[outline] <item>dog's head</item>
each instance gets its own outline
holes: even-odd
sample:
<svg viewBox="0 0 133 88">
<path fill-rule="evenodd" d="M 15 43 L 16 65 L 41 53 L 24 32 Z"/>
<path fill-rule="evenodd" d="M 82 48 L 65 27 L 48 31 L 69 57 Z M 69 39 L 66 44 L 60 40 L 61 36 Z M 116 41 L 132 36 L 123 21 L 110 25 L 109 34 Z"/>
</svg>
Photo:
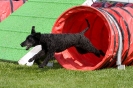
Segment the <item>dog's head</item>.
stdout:
<svg viewBox="0 0 133 88">
<path fill-rule="evenodd" d="M 41 34 L 42 33 L 36 33 L 35 28 L 35 26 L 32 26 L 31 33 L 31 34 L 27 36 L 26 40 L 24 41 L 20 44 L 22 48 L 23 47 L 26 47 L 26 50 L 28 50 L 32 47 L 33 47 L 37 45 L 39 45 Z"/>
</svg>

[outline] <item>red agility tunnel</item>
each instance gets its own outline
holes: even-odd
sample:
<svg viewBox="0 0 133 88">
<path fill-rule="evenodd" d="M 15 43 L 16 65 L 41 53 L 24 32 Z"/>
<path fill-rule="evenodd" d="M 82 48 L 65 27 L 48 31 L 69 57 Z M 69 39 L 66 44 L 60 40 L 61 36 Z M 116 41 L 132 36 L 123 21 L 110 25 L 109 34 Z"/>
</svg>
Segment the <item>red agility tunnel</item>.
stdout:
<svg viewBox="0 0 133 88">
<path fill-rule="evenodd" d="M 71 8 L 64 12 L 56 21 L 52 29 L 52 33 L 76 33 L 80 32 L 86 28 L 87 26 L 85 19 L 89 19 L 88 20 L 90 23 L 90 28 L 85 34 L 85 35 L 92 43 L 96 48 L 104 51 L 105 55 L 106 56 L 102 56 L 99 58 L 95 56 L 95 55 L 91 53 L 83 54 L 78 53 L 74 47 L 72 47 L 60 53 L 56 53 L 55 56 L 57 60 L 64 68 L 72 70 L 83 70 L 81 71 L 88 70 L 94 70 L 108 67 L 112 67 L 116 66 L 116 62 L 120 43 L 120 37 L 118 31 L 120 30 L 122 37 L 122 50 L 121 57 L 122 64 L 128 65 L 132 65 L 133 63 L 133 35 L 130 34 L 133 33 L 133 26 L 132 28 L 133 22 L 133 8 L 129 7 L 125 7 L 121 8 L 117 7 L 107 8 L 97 8 L 86 6 L 77 6 L 72 8 Z"/>
</svg>

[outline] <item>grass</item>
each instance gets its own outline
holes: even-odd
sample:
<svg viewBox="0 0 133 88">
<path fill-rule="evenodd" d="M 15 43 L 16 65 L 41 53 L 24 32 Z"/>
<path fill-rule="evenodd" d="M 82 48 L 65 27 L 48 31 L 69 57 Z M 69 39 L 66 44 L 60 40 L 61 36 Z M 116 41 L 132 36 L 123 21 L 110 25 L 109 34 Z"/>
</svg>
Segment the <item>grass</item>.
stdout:
<svg viewBox="0 0 133 88">
<path fill-rule="evenodd" d="M 40 69 L 35 65 L 31 67 L 23 66 L 21 66 L 15 63 L 12 63 L 0 61 L 0 88 L 120 88 L 132 88 L 133 80 L 133 75 L 132 77 L 133 72 L 133 68 L 132 66 L 126 67 L 126 70 L 118 70 L 115 68 L 111 68 L 99 70 L 93 71 L 75 71 L 67 70 L 61 67 L 57 62 L 55 63 L 53 68 L 47 67 Z"/>
</svg>

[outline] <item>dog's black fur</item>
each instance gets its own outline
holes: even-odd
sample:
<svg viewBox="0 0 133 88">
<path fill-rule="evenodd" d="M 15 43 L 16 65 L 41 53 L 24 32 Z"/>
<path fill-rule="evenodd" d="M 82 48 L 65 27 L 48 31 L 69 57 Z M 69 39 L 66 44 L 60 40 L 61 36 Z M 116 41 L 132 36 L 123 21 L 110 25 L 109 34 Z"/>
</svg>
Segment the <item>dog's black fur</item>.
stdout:
<svg viewBox="0 0 133 88">
<path fill-rule="evenodd" d="M 32 26 L 31 34 L 27 36 L 26 40 L 23 42 L 21 44 L 22 47 L 26 46 L 26 50 L 28 50 L 28 49 L 37 45 L 41 45 L 42 46 L 42 50 L 37 54 L 30 59 L 29 58 L 29 62 L 32 62 L 33 60 L 37 60 L 42 57 L 46 55 L 45 59 L 44 59 L 42 64 L 39 65 L 40 68 L 42 68 L 47 65 L 48 61 L 52 59 L 54 55 L 55 52 L 60 52 L 65 50 L 66 49 L 74 46 L 76 49 L 80 54 L 93 53 L 98 57 L 100 57 L 100 55 L 104 56 L 104 54 L 102 50 L 99 50 L 95 48 L 89 40 L 89 39 L 84 36 L 84 33 L 88 30 L 90 26 L 88 20 L 86 20 L 88 25 L 89 26 L 82 31 L 83 32 L 72 34 L 73 33 L 59 34 L 42 34 L 39 32 L 35 32 L 35 26 Z"/>
</svg>

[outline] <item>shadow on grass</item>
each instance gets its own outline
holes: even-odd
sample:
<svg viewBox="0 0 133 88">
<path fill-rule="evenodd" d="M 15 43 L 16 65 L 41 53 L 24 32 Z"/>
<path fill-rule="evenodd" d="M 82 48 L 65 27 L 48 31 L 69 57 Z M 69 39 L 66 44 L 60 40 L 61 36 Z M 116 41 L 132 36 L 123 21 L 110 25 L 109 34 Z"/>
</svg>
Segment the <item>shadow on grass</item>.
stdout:
<svg viewBox="0 0 133 88">
<path fill-rule="evenodd" d="M 39 68 L 37 64 L 33 63 L 35 64 L 31 66 L 21 65 L 19 65 L 18 62 L 14 61 L 0 60 L 1 63 L 2 61 L 3 65 L 4 66 L 0 66 L 7 69 L 9 69 L 7 68 L 17 71 L 21 71 L 26 72 L 24 71 L 30 72 L 28 71 L 33 72 L 43 72 L 53 70 L 57 70 L 64 69 L 55 59 L 54 62 L 54 66 L 52 67 L 47 67 L 47 66 L 43 68 Z M 113 68 L 104 68 L 96 70 L 94 71 L 99 71 L 107 69 L 113 69 L 116 67 L 111 67 Z"/>
<path fill-rule="evenodd" d="M 34 70 L 33 71 L 37 70 L 35 71 L 43 71 L 41 72 L 51 70 L 57 70 L 62 68 L 62 67 L 55 59 L 53 67 L 47 67 L 47 66 L 43 68 L 39 68 L 37 64 L 33 64 L 32 66 L 20 65 L 19 66 L 18 62 L 14 61 L 0 60 L 0 62 L 4 63 L 4 66 L 2 67 L 7 67 L 14 70 L 19 70 L 30 71 Z"/>
</svg>

